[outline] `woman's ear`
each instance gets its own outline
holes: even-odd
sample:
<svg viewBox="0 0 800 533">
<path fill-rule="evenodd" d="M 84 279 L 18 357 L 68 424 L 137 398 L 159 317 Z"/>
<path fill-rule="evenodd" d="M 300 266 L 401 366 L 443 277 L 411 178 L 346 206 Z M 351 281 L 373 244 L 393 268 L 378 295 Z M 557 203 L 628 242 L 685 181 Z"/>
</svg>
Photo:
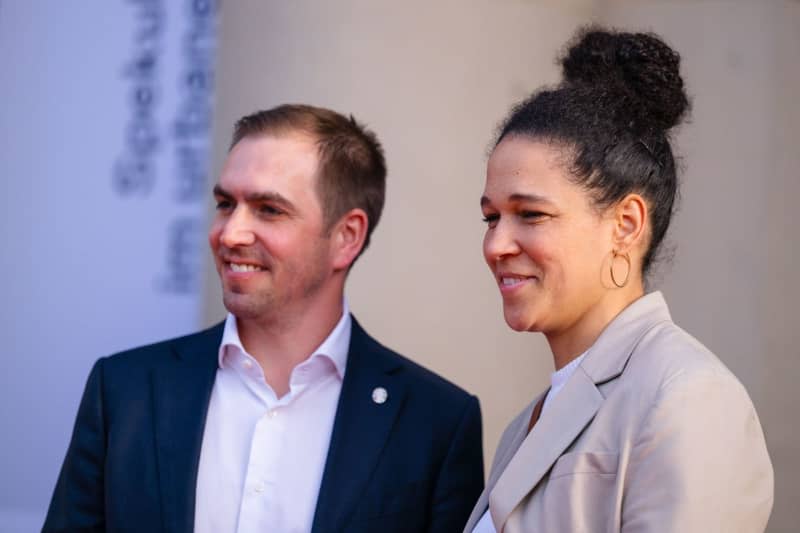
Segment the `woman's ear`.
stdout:
<svg viewBox="0 0 800 533">
<path fill-rule="evenodd" d="M 368 217 L 362 209 L 352 209 L 340 218 L 332 230 L 331 239 L 331 248 L 333 268 L 337 270 L 347 270 L 357 258 L 363 247 L 366 238 L 368 227 Z"/>
<path fill-rule="evenodd" d="M 649 215 L 647 203 L 639 194 L 630 193 L 617 203 L 614 209 L 614 231 L 613 238 L 616 253 L 629 253 L 640 248 L 645 244 L 646 236 L 646 228 Z"/>
</svg>

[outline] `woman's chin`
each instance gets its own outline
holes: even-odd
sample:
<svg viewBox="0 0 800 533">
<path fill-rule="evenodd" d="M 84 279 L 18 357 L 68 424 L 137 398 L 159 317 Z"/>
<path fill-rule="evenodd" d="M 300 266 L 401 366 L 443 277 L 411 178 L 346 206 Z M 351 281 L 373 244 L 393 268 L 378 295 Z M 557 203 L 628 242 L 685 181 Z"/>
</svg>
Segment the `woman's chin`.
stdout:
<svg viewBox="0 0 800 533">
<path fill-rule="evenodd" d="M 504 316 L 507 324 L 512 330 L 520 332 L 538 332 L 536 321 L 531 317 L 525 314 L 508 310 L 506 310 Z"/>
</svg>

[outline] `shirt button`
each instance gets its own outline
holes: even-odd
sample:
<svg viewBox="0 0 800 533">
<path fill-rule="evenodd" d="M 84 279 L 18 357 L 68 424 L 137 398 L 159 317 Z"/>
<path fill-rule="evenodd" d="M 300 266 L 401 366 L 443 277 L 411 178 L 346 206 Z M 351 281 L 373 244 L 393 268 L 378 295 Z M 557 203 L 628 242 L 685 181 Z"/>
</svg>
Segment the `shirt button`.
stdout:
<svg viewBox="0 0 800 533">
<path fill-rule="evenodd" d="M 253 364 L 251 360 L 247 359 L 246 359 L 242 361 L 242 366 L 246 369 L 248 370 L 252 368 Z"/>
<path fill-rule="evenodd" d="M 270 409 L 267 413 L 268 417 L 270 418 L 274 418 L 276 417 L 278 413 L 277 409 Z"/>
<path fill-rule="evenodd" d="M 253 490 L 257 493 L 262 493 L 265 489 L 265 487 L 263 483 L 259 482 L 254 485 L 254 489 Z"/>
</svg>

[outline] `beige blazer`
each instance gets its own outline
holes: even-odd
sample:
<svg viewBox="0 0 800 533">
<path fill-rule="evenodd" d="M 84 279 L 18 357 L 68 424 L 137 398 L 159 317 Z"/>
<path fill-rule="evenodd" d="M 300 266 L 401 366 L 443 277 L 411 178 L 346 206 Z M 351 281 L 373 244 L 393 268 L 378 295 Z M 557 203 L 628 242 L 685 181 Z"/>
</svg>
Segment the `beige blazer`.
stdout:
<svg viewBox="0 0 800 533">
<path fill-rule="evenodd" d="M 763 532 L 773 504 L 773 473 L 760 423 L 749 396 L 739 381 L 710 351 L 672 322 L 662 295 L 656 291 L 635 301 L 608 325 L 559 394 L 526 437 L 528 421 L 537 398 L 511 422 L 500 441 L 486 487 L 471 516 L 464 532 L 470 532 L 488 507 L 497 533 L 654 532 L 697 533 Z"/>
</svg>

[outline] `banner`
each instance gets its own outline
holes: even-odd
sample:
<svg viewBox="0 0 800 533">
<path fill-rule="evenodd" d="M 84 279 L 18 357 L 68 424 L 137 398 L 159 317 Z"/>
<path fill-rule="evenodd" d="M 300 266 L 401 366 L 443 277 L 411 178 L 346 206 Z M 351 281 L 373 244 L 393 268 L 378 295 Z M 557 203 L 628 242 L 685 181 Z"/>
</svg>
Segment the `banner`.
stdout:
<svg viewBox="0 0 800 533">
<path fill-rule="evenodd" d="M 213 0 L 96 0 L 77 2 L 0 0 L 0 64 L 4 69 L 0 109 L 3 254 L 0 266 L 5 288 L 2 299 L 3 376 L 0 391 L 0 532 L 39 531 L 68 442 L 83 386 L 93 361 L 106 354 L 196 330 L 201 320 L 201 283 L 206 251 L 207 210 L 210 186 L 208 173 L 217 8 Z"/>
</svg>

